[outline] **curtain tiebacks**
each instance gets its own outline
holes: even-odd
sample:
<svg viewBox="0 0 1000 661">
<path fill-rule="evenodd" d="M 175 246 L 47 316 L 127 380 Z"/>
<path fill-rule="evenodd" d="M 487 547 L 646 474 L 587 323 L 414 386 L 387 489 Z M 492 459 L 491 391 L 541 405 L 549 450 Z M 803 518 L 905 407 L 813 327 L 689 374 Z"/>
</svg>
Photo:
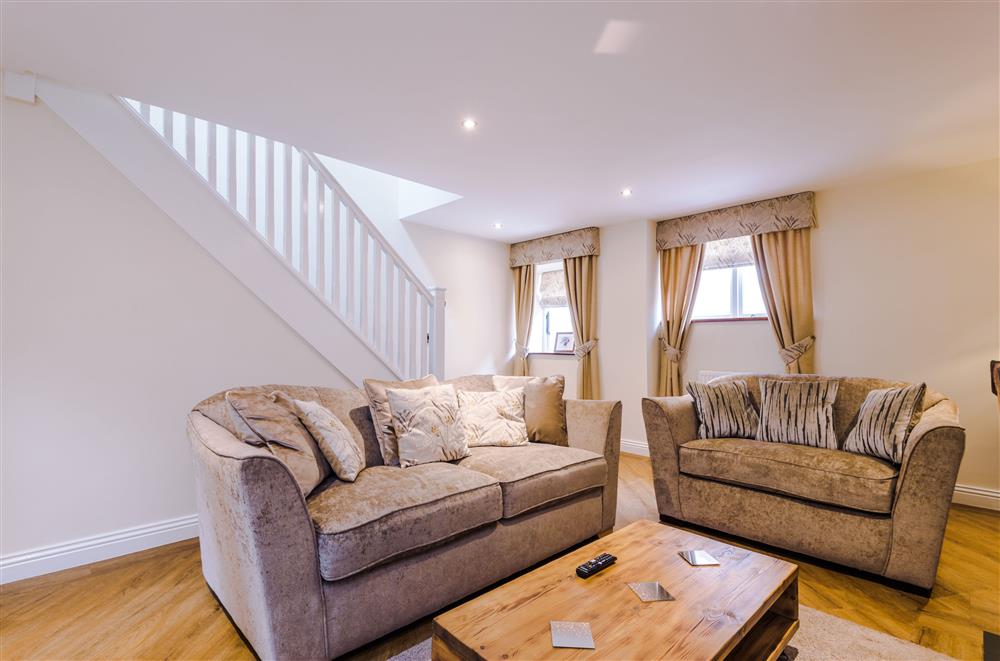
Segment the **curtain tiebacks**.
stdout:
<svg viewBox="0 0 1000 661">
<path fill-rule="evenodd" d="M 786 365 L 790 364 L 794 362 L 804 355 L 807 351 L 813 347 L 815 340 L 815 336 L 810 336 L 793 344 L 788 347 L 779 350 L 779 354 Z"/>
<path fill-rule="evenodd" d="M 574 354 L 579 360 L 588 354 L 596 347 L 597 343 L 597 339 L 593 339 L 582 344 L 574 349 Z"/>
<path fill-rule="evenodd" d="M 666 339 L 661 334 L 658 338 L 661 349 L 666 356 L 668 360 L 675 363 L 680 363 L 682 352 L 668 343 Z"/>
<path fill-rule="evenodd" d="M 516 353 L 517 357 L 522 359 L 526 359 L 529 353 L 529 349 L 527 345 L 516 346 Z"/>
</svg>

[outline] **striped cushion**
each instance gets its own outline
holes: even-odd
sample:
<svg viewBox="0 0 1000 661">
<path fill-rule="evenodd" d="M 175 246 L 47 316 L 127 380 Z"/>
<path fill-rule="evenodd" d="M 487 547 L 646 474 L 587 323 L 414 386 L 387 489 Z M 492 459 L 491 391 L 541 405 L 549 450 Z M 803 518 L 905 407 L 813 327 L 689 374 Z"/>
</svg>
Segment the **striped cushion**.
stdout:
<svg viewBox="0 0 1000 661">
<path fill-rule="evenodd" d="M 845 451 L 877 457 L 899 464 L 902 460 L 907 438 L 919 416 L 926 388 L 925 384 L 897 388 L 876 389 L 869 392 L 858 414 L 857 421 L 847 438 L 844 448 Z"/>
<path fill-rule="evenodd" d="M 740 380 L 711 385 L 690 382 L 686 388 L 693 398 L 699 422 L 698 438 L 754 438 L 759 424 L 758 417 L 751 403 L 747 386 L 745 381 Z"/>
<path fill-rule="evenodd" d="M 834 380 L 816 380 L 812 381 L 760 379 L 761 401 L 760 423 L 756 436 L 756 440 L 799 444 L 828 449 L 838 449 L 837 440 L 833 424 L 833 405 L 837 397 L 838 382 Z"/>
</svg>

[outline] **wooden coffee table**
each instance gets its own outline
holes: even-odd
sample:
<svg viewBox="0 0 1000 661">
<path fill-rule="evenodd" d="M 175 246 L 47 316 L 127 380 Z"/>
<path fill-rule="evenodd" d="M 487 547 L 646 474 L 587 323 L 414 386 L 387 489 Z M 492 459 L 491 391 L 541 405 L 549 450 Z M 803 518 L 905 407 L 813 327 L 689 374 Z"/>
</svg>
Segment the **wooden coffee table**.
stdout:
<svg viewBox="0 0 1000 661">
<path fill-rule="evenodd" d="M 777 659 L 798 627 L 797 565 L 651 521 L 639 521 L 555 560 L 434 618 L 432 647 L 433 659 L 669 659 Z M 590 622 L 595 650 L 561 649 L 551 647 L 550 624 L 552 620 Z M 676 601 L 641 602 L 626 583 L 658 580 Z M 617 564 L 586 580 L 576 577 L 575 568 L 603 551 L 618 557 Z M 679 550 L 706 549 L 720 561 L 720 566 L 690 567 L 678 554 Z"/>
</svg>

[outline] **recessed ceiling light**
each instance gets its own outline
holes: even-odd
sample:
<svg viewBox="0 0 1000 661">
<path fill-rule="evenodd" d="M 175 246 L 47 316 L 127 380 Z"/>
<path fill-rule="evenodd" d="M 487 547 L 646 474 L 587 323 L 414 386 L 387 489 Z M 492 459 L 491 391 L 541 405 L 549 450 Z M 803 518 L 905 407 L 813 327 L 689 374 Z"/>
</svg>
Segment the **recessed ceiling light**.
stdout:
<svg viewBox="0 0 1000 661">
<path fill-rule="evenodd" d="M 630 188 L 623 188 L 620 193 L 622 197 L 623 197 L 627 198 L 632 196 L 632 189 Z"/>
<path fill-rule="evenodd" d="M 492 226 L 494 230 L 500 230 L 504 227 L 503 223 L 498 222 L 494 222 Z"/>
<path fill-rule="evenodd" d="M 469 117 L 462 120 L 461 124 L 462 128 L 467 131 L 471 131 L 477 129 L 478 123 L 474 118 Z"/>
</svg>

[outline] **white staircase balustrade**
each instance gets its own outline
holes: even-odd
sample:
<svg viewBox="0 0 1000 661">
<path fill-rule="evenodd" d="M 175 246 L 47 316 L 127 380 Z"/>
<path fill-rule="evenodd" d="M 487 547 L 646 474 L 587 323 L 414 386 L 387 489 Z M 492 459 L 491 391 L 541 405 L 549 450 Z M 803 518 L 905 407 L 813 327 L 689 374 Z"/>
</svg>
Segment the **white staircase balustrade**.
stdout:
<svg viewBox="0 0 1000 661">
<path fill-rule="evenodd" d="M 279 260 L 400 378 L 413 378 L 431 372 L 444 378 L 444 289 L 424 286 L 313 152 L 230 127 L 130 99 L 120 101 L 165 141 L 244 222 L 247 228 Z"/>
</svg>

